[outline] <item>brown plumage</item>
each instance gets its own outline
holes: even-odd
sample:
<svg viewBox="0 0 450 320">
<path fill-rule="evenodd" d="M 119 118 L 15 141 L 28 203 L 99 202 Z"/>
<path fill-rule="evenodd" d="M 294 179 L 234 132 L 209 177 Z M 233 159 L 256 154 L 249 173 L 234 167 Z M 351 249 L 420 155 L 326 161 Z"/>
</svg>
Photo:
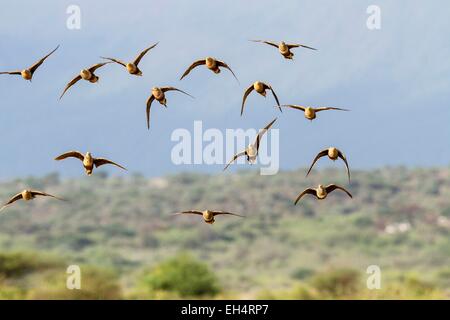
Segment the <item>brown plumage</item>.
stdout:
<svg viewBox="0 0 450 320">
<path fill-rule="evenodd" d="M 100 58 L 106 59 L 121 65 L 125 67 L 130 74 L 138 76 L 142 76 L 142 72 L 138 67 L 138 65 L 145 54 L 150 50 L 155 47 L 158 43 L 157 43 L 142 51 L 132 62 L 125 63 L 120 60 L 114 58 L 102 57 Z"/>
<path fill-rule="evenodd" d="M 186 210 L 188 211 L 184 211 L 180 212 L 174 214 L 176 215 L 189 214 L 201 215 L 204 219 L 205 223 L 212 224 L 216 221 L 214 217 L 218 215 L 231 215 L 239 217 L 244 217 L 244 216 L 230 212 L 220 211 L 204 210 L 206 211 L 190 210 Z"/>
<path fill-rule="evenodd" d="M 290 50 L 294 48 L 301 47 L 313 50 L 318 50 L 316 49 L 305 45 L 299 44 L 288 44 L 282 41 L 278 44 L 274 42 L 261 40 L 250 40 L 250 41 L 263 43 L 267 44 L 276 48 L 278 48 L 279 52 L 284 58 L 289 59 L 293 59 L 294 53 Z"/>
<path fill-rule="evenodd" d="M 321 157 L 328 156 L 330 160 L 336 161 L 339 157 L 340 158 L 344 161 L 347 171 L 348 177 L 349 182 L 350 180 L 350 172 L 347 160 L 344 154 L 338 149 L 334 147 L 330 147 L 321 151 L 317 154 L 310 167 L 306 175 L 307 176 L 308 176 L 312 169 L 314 165 Z"/>
<path fill-rule="evenodd" d="M 240 157 L 245 155 L 248 162 L 252 164 L 255 163 L 259 151 L 260 143 L 261 140 L 264 135 L 270 128 L 277 119 L 276 117 L 275 119 L 270 122 L 266 127 L 259 132 L 253 144 L 249 144 L 249 145 L 245 150 L 234 155 L 233 157 L 228 163 L 223 170 L 224 171 L 228 168 L 231 163 L 232 163 Z"/>
<path fill-rule="evenodd" d="M 96 168 L 106 164 L 110 164 L 118 167 L 124 170 L 128 170 L 126 168 L 110 160 L 103 158 L 93 158 L 90 152 L 88 152 L 84 155 L 81 153 L 77 151 L 70 151 L 56 157 L 55 160 L 58 160 L 57 161 L 72 157 L 72 158 L 76 158 L 82 161 L 83 165 L 84 168 L 87 175 L 91 175 L 95 166 Z"/>
<path fill-rule="evenodd" d="M 316 113 L 319 112 L 327 110 L 328 110 L 351 111 L 347 109 L 338 108 L 334 107 L 316 107 L 318 108 L 313 107 L 296 105 L 281 105 L 281 107 L 286 107 L 294 109 L 303 111 L 304 113 L 305 118 L 312 121 L 316 118 Z"/>
<path fill-rule="evenodd" d="M 189 96 L 192 98 L 194 98 L 193 96 L 181 90 L 174 87 L 153 87 L 152 90 L 151 94 L 147 100 L 146 105 L 146 110 L 147 126 L 149 130 L 150 122 L 150 113 L 151 105 L 154 100 L 157 100 L 159 103 L 167 108 L 167 104 L 166 106 L 167 101 L 166 99 L 165 92 L 170 91 L 177 91 Z"/>
<path fill-rule="evenodd" d="M 66 201 L 63 199 L 55 196 L 41 191 L 31 190 L 26 189 L 12 197 L 8 202 L 4 204 L 4 205 L 0 210 L 1 211 L 8 206 L 17 201 L 23 199 L 24 201 L 28 201 L 33 199 L 37 196 L 45 196 L 52 197 L 59 200 L 64 201 Z"/>
<path fill-rule="evenodd" d="M 99 79 L 100 78 L 93 73 L 99 68 L 107 64 L 111 63 L 113 62 L 105 62 L 103 63 L 99 63 L 92 66 L 87 69 L 80 70 L 80 74 L 73 78 L 66 86 L 61 95 L 59 99 L 61 99 L 68 89 L 80 80 L 82 79 L 91 82 L 89 83 L 94 83 L 98 82 Z"/>
<path fill-rule="evenodd" d="M 299 194 L 294 203 L 297 204 L 297 203 L 304 195 L 309 194 L 315 196 L 318 200 L 322 200 L 326 198 L 328 194 L 337 189 L 338 190 L 344 191 L 348 196 L 352 198 L 352 195 L 344 188 L 340 186 L 333 184 L 331 184 L 327 186 L 320 185 L 316 188 L 309 188 L 305 189 L 302 193 Z"/>
<path fill-rule="evenodd" d="M 21 75 L 23 79 L 31 81 L 35 71 L 41 66 L 43 62 L 59 48 L 59 44 L 57 47 L 48 54 L 42 58 L 30 67 L 23 70 L 12 71 L 6 72 L 0 72 L 0 74 L 19 75 Z"/>
<path fill-rule="evenodd" d="M 275 92 L 271 86 L 263 82 L 257 81 L 248 87 L 244 93 L 241 109 L 241 117 L 243 113 L 246 100 L 249 94 L 254 90 L 258 93 L 265 97 L 266 97 L 266 90 L 270 90 L 271 91 L 278 106 L 280 111 L 282 111 L 280 105 L 279 100 Z"/>
<path fill-rule="evenodd" d="M 186 76 L 196 67 L 202 65 L 204 65 L 210 70 L 217 74 L 221 72 L 220 67 L 226 68 L 227 69 L 231 72 L 235 79 L 239 82 L 239 81 L 234 73 L 228 65 L 222 61 L 220 61 L 214 58 L 210 57 L 206 57 L 205 59 L 198 60 L 191 64 L 183 74 L 180 79 L 181 80 Z"/>
</svg>

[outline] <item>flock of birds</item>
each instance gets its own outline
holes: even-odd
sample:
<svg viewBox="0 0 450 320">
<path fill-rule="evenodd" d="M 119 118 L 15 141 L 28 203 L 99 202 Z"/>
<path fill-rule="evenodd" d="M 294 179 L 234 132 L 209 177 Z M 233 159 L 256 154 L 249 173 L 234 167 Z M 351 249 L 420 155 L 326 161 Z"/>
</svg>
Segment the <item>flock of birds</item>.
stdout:
<svg viewBox="0 0 450 320">
<path fill-rule="evenodd" d="M 123 66 L 129 74 L 136 76 L 142 76 L 142 72 L 139 68 L 140 61 L 149 51 L 158 45 L 158 42 L 139 53 L 133 61 L 126 63 L 118 59 L 109 57 L 101 57 L 105 61 L 84 69 L 70 81 L 66 85 L 60 97 L 60 100 L 68 90 L 80 80 L 84 80 L 90 83 L 96 83 L 99 79 L 95 72 L 106 65 L 114 63 Z M 345 109 L 332 107 L 317 107 L 294 105 L 280 105 L 279 100 L 272 86 L 260 81 L 256 81 L 245 90 L 241 107 L 241 117 L 243 113 L 246 100 L 253 90 L 265 97 L 267 90 L 271 92 L 278 108 L 282 113 L 282 107 L 290 108 L 302 111 L 306 119 L 311 121 L 315 119 L 319 111 L 332 110 L 349 111 Z M 103 165 L 110 164 L 125 170 L 126 168 L 110 160 L 103 158 L 94 158 L 89 151 L 84 154 L 77 151 L 70 151 L 55 157 L 57 161 L 75 157 L 81 161 L 87 175 L 90 176 L 95 168 Z M 241 156 L 245 156 L 249 163 L 255 163 L 258 156 L 261 141 L 264 135 L 272 126 L 277 119 L 277 117 L 257 133 L 255 141 L 242 151 L 234 155 L 223 170 L 225 170 Z M 178 91 L 193 98 L 191 95 L 175 87 L 168 86 L 166 87 L 153 87 L 150 96 L 147 100 L 146 109 L 147 128 L 150 129 L 150 111 L 152 103 L 155 100 L 165 107 L 167 107 L 166 91 Z M 195 68 L 203 65 L 216 74 L 220 73 L 222 68 L 229 70 L 237 81 L 239 82 L 231 68 L 224 62 L 211 57 L 207 57 L 204 59 L 200 59 L 192 63 L 181 76 L 180 80 L 186 77 Z M 294 202 L 298 203 L 302 197 L 308 194 L 314 196 L 319 200 L 325 199 L 329 193 L 335 190 L 344 191 L 349 197 L 353 197 L 344 187 L 334 184 L 320 185 L 316 188 L 308 188 L 298 195 Z M 347 160 L 343 152 L 333 146 L 319 152 L 313 161 L 306 175 L 308 176 L 316 162 L 322 157 L 328 156 L 330 160 L 334 161 L 340 158 L 344 161 L 347 171 L 349 182 L 350 180 L 350 172 Z M 293 59 L 294 54 L 291 49 L 300 47 L 312 50 L 317 49 L 301 44 L 288 44 L 282 41 L 278 43 L 260 40 L 250 40 L 256 42 L 260 42 L 277 48 L 280 54 L 286 59 Z M 48 54 L 31 66 L 22 70 L 0 72 L 0 74 L 19 75 L 24 79 L 31 82 L 35 71 L 60 47 L 58 46 Z M 27 201 L 40 196 L 46 196 L 65 201 L 65 200 L 45 192 L 26 189 L 12 197 L 0 210 L 21 199 Z M 236 213 L 221 211 L 206 210 L 202 211 L 194 210 L 177 212 L 176 215 L 183 214 L 190 214 L 201 215 L 206 223 L 213 224 L 217 215 L 231 215 L 244 217 Z"/>
</svg>

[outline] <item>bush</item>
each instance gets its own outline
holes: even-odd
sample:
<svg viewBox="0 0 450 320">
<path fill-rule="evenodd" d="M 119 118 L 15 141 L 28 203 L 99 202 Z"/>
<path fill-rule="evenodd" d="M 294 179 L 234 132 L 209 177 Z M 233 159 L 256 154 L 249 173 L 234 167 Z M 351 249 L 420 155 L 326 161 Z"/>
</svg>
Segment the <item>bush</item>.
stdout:
<svg viewBox="0 0 450 320">
<path fill-rule="evenodd" d="M 116 300 L 122 298 L 121 290 L 119 285 L 117 276 L 112 271 L 108 270 L 85 266 L 81 266 L 81 288 L 71 290 L 66 287 L 67 274 L 62 270 L 59 272 L 51 271 L 34 280 L 40 285 L 36 285 L 28 292 L 27 299 L 46 299 L 69 300 Z"/>
<path fill-rule="evenodd" d="M 312 282 L 314 287 L 318 290 L 320 294 L 326 297 L 336 298 L 341 297 L 350 296 L 354 294 L 358 291 L 360 276 L 358 271 L 351 269 L 338 269 L 316 275 Z"/>
<path fill-rule="evenodd" d="M 36 255 L 31 253 L 13 252 L 9 252 L 5 253 L 0 253 L 0 277 L 11 278 L 20 277 L 28 273 L 29 273 L 52 267 L 54 267 L 59 264 L 55 260 L 44 257 L 40 257 Z"/>
<path fill-rule="evenodd" d="M 218 281 L 216 277 L 206 265 L 193 259 L 192 257 L 183 254 L 161 263 L 145 274 L 142 279 L 142 284 L 149 293 L 156 293 L 160 291 L 170 292 L 181 297 L 190 297 L 213 296 L 219 293 Z"/>
</svg>

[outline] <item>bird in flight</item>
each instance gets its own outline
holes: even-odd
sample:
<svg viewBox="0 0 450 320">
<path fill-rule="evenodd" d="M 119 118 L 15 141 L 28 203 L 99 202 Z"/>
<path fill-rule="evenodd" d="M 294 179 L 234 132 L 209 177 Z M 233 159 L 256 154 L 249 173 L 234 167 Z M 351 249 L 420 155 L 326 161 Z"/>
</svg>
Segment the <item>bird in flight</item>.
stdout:
<svg viewBox="0 0 450 320">
<path fill-rule="evenodd" d="M 278 106 L 280 110 L 282 112 L 278 98 L 275 92 L 271 86 L 265 83 L 258 81 L 256 81 L 251 85 L 247 88 L 244 94 L 241 109 L 241 117 L 242 115 L 244 110 L 245 104 L 245 102 L 249 94 L 254 90 L 258 93 L 265 97 L 266 97 L 266 90 L 270 90 L 271 91 Z"/>
<path fill-rule="evenodd" d="M 135 60 L 131 62 L 125 63 L 120 60 L 113 58 L 106 57 L 102 57 L 100 58 L 106 59 L 121 65 L 125 67 L 130 74 L 138 76 L 142 76 L 142 72 L 138 67 L 138 65 L 140 61 L 148 51 L 155 47 L 158 43 L 157 43 L 142 51 L 135 59 Z"/>
<path fill-rule="evenodd" d="M 13 71 L 5 72 L 0 72 L 0 74 L 19 75 L 21 75 L 23 79 L 28 80 L 31 82 L 34 72 L 40 67 L 45 60 L 59 48 L 59 44 L 55 49 L 38 61 L 30 67 L 22 70 Z"/>
<path fill-rule="evenodd" d="M 205 223 L 212 224 L 215 222 L 215 216 L 218 215 L 231 215 L 241 217 L 245 218 L 244 217 L 244 216 L 237 214 L 229 212 L 221 211 L 215 211 L 207 210 L 203 211 L 193 210 L 187 210 L 189 211 L 184 211 L 176 213 L 174 214 L 176 215 L 189 214 L 201 215 L 204 219 Z"/>
<path fill-rule="evenodd" d="M 232 73 L 234 77 L 238 82 L 239 84 L 239 81 L 234 73 L 230 67 L 225 63 L 214 58 L 210 57 L 205 57 L 207 58 L 198 60 L 191 64 L 181 77 L 180 80 L 181 80 L 186 76 L 196 67 L 202 65 L 204 65 L 210 70 L 217 74 L 221 72 L 220 67 L 226 68 L 227 69 Z"/>
<path fill-rule="evenodd" d="M 281 107 L 286 107 L 295 109 L 303 111 L 304 113 L 305 118 L 312 121 L 316 118 L 316 113 L 319 112 L 327 110 L 334 110 L 347 111 L 351 111 L 347 109 L 338 108 L 334 107 L 316 107 L 318 108 L 304 106 L 294 105 L 281 105 Z M 278 107 L 280 106 L 275 106 Z"/>
<path fill-rule="evenodd" d="M 326 198 L 328 194 L 337 189 L 338 190 L 344 191 L 348 196 L 352 198 L 352 195 L 344 188 L 340 186 L 333 184 L 331 184 L 327 186 L 320 185 L 316 188 L 310 188 L 306 189 L 301 193 L 298 196 L 295 201 L 295 206 L 298 202 L 304 195 L 309 194 L 315 196 L 318 200 L 322 200 Z"/>
<path fill-rule="evenodd" d="M 70 151 L 60 155 L 55 158 L 57 161 L 72 157 L 81 160 L 86 173 L 89 177 L 92 174 L 94 167 L 98 167 L 106 164 L 110 164 L 118 167 L 124 170 L 128 170 L 126 168 L 110 160 L 103 158 L 95 158 L 90 154 L 92 153 L 88 152 L 84 155 L 81 153 L 77 151 Z"/>
<path fill-rule="evenodd" d="M 286 59 L 293 59 L 294 54 L 291 50 L 291 49 L 299 47 L 305 48 L 313 50 L 318 50 L 316 49 L 305 45 L 299 44 L 288 44 L 282 41 L 277 44 L 277 43 L 269 41 L 259 40 L 251 40 L 249 41 L 264 43 L 274 47 L 278 48 L 280 54 Z"/>
<path fill-rule="evenodd" d="M 327 155 L 330 159 L 334 161 L 340 158 L 344 161 L 347 171 L 349 182 L 350 180 L 350 172 L 347 160 L 344 154 L 338 149 L 334 147 L 329 147 L 331 148 L 325 149 L 323 150 L 318 153 L 312 163 L 306 175 L 307 176 L 308 176 L 312 169 L 314 165 L 320 158 L 325 156 Z"/>
<path fill-rule="evenodd" d="M 149 130 L 150 124 L 150 111 L 151 105 L 154 100 L 156 100 L 162 105 L 167 108 L 167 104 L 166 106 L 167 101 L 166 99 L 165 92 L 170 91 L 177 91 L 189 96 L 192 98 L 194 98 L 193 96 L 181 90 L 174 87 L 153 87 L 151 91 L 151 96 L 147 99 L 146 108 L 147 126 Z"/>
<path fill-rule="evenodd" d="M 37 196 L 48 196 L 62 201 L 66 201 L 65 200 L 44 192 L 32 190 L 28 190 L 26 189 L 12 197 L 0 210 L 1 211 L 8 206 L 17 201 L 21 199 L 25 200 L 23 201 L 28 201 L 33 199 Z"/>
<path fill-rule="evenodd" d="M 102 63 L 99 63 L 92 66 L 86 69 L 81 70 L 79 75 L 78 75 L 69 82 L 66 86 L 64 90 L 59 99 L 61 99 L 68 89 L 80 80 L 82 79 L 91 82 L 89 83 L 94 83 L 98 82 L 99 78 L 99 77 L 94 74 L 94 73 L 97 69 L 102 67 L 107 64 L 111 63 L 113 62 L 106 62 Z"/>
<path fill-rule="evenodd" d="M 259 132 L 254 142 L 254 143 L 248 145 L 248 146 L 245 150 L 234 155 L 233 157 L 228 163 L 223 170 L 225 171 L 229 166 L 229 165 L 241 156 L 246 156 L 248 162 L 252 164 L 255 163 L 259 151 L 260 143 L 261 140 L 264 135 L 270 128 L 277 119 L 276 117 L 275 119 L 270 122 L 266 127 Z"/>
</svg>

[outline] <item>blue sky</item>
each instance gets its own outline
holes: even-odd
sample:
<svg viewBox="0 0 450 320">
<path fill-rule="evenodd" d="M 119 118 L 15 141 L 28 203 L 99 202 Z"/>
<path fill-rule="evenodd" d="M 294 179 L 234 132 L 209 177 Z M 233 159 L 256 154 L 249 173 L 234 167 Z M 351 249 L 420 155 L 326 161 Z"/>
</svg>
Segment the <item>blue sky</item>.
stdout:
<svg viewBox="0 0 450 320">
<path fill-rule="evenodd" d="M 363 169 L 390 165 L 425 166 L 448 165 L 450 157 L 450 80 L 449 3 L 445 1 L 365 1 L 361 0 L 327 1 L 166 1 L 105 1 L 10 1 L 3 4 L 0 13 L 0 70 L 7 70 L 29 66 L 60 43 L 60 49 L 36 72 L 32 84 L 12 76 L 0 76 L 0 146 L 0 179 L 57 172 L 69 176 L 81 174 L 81 167 L 74 161 L 59 163 L 52 160 L 57 154 L 73 149 L 92 152 L 96 155 L 108 157 L 128 167 L 131 171 L 153 176 L 182 171 L 220 172 L 223 166 L 174 166 L 169 158 L 175 143 L 170 141 L 172 130 L 179 128 L 193 129 L 193 120 L 203 120 L 203 128 L 257 128 L 279 115 L 276 127 L 280 129 L 280 158 L 282 170 L 307 166 L 319 150 L 334 144 L 345 152 L 352 168 Z M 272 84 L 282 103 L 340 106 L 353 111 L 323 113 L 311 124 L 301 114 L 287 109 L 281 116 L 275 108 L 271 97 L 249 96 L 244 117 L 239 116 L 242 95 L 246 87 L 257 79 Z M 102 54 L 131 61 L 140 50 L 158 41 L 159 45 L 141 61 L 142 78 L 129 76 L 119 65 L 111 65 L 99 70 L 100 82 L 96 84 L 77 83 L 60 102 L 58 97 L 67 82 L 84 67 L 100 62 Z M 145 125 L 145 103 L 152 86 L 173 85 L 194 95 L 194 100 L 180 94 L 169 94 L 169 107 L 166 111 L 157 104 L 152 107 L 152 129 L 148 131 Z M 214 56 L 228 63 L 240 79 L 240 86 L 226 70 L 217 76 L 203 68 L 197 69 L 180 82 L 179 77 L 190 63 L 206 56 Z M 317 52 L 296 48 L 294 61 L 284 60 L 273 47 L 247 41 L 250 39 L 286 40 L 317 47 Z M 66 29 L 67 7 L 73 3 L 81 7 L 81 30 Z M 366 27 L 367 7 L 376 3 L 381 9 L 381 30 L 370 30 Z M 123 174 L 110 167 L 111 174 Z M 324 160 L 319 167 L 328 165 Z"/>
</svg>

